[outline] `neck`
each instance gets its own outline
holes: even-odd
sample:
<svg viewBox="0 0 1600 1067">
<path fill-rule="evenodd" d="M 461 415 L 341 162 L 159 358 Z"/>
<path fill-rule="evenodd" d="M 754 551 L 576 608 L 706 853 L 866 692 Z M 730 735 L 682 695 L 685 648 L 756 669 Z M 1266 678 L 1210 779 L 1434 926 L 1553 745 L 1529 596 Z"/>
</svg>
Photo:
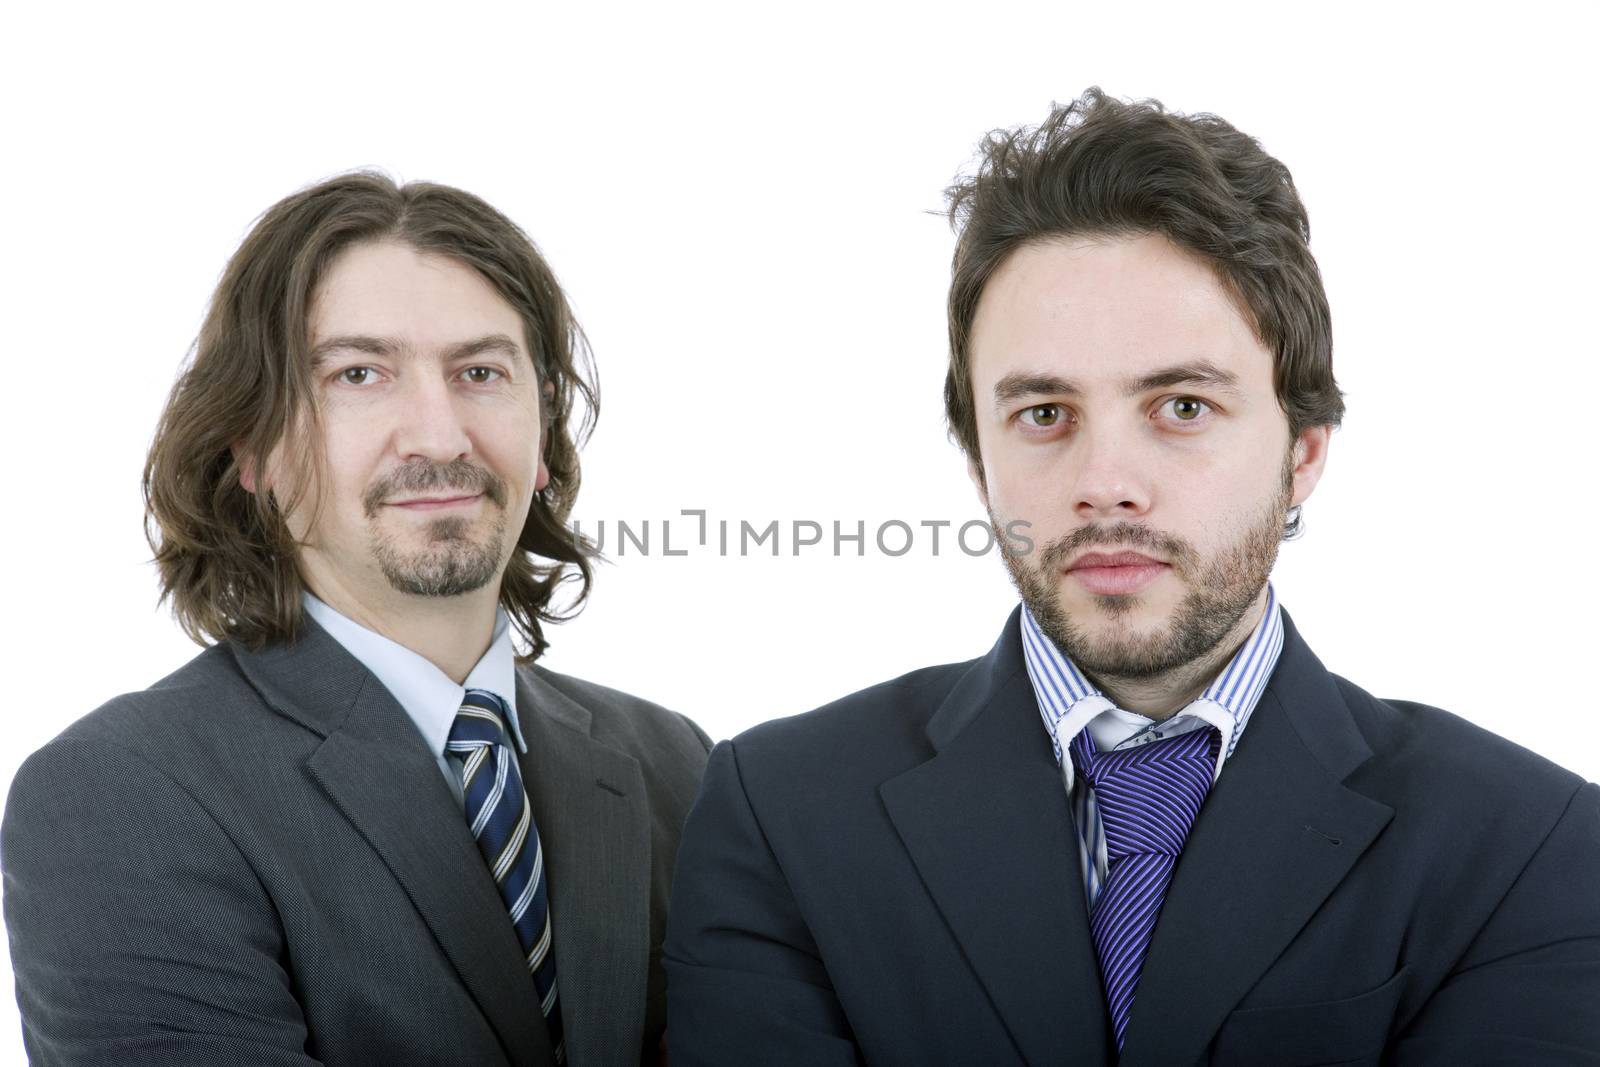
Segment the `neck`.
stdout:
<svg viewBox="0 0 1600 1067">
<path fill-rule="evenodd" d="M 461 685 L 488 649 L 493 637 L 499 583 L 455 597 L 420 597 L 391 591 L 388 595 L 355 596 L 353 588 L 329 575 L 307 575 L 305 580 L 312 593 L 346 617 L 424 657 L 455 682 Z"/>
<path fill-rule="evenodd" d="M 1157 675 L 1145 677 L 1128 677 L 1112 675 L 1095 675 L 1091 679 L 1116 706 L 1157 721 L 1164 721 L 1192 703 L 1220 673 L 1262 620 L 1268 595 L 1264 587 L 1256 601 L 1207 655 Z"/>
</svg>

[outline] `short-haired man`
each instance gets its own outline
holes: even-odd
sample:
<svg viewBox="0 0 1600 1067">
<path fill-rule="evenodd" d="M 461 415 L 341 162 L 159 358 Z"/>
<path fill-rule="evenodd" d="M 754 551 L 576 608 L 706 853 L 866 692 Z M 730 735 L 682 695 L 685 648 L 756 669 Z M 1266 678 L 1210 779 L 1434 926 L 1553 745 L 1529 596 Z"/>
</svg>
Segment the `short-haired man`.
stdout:
<svg viewBox="0 0 1600 1067">
<path fill-rule="evenodd" d="M 985 658 L 917 671 L 804 716 L 762 725 L 715 749 L 683 837 L 667 946 L 673 1064 L 1047 1064 L 1575 1063 L 1600 1061 L 1600 788 L 1433 707 L 1378 700 L 1323 668 L 1279 607 L 1268 579 L 1278 546 L 1318 481 L 1343 404 L 1331 373 L 1329 316 L 1302 206 L 1286 168 L 1225 121 L 1118 102 L 1092 90 L 1036 127 L 991 135 L 977 173 L 950 190 L 958 236 L 949 301 L 948 415 L 1023 601 Z"/>
<path fill-rule="evenodd" d="M 145 470 L 149 527 L 165 593 L 189 634 L 216 643 L 167 679 L 88 714 L 25 763 L 12 787 L 4 822 L 5 905 L 26 1047 L 34 1062 L 54 1064 L 595 1064 L 656 1062 L 666 1006 L 659 957 L 672 855 L 710 744 L 693 723 L 646 701 L 537 667 L 557 585 L 571 576 L 588 592 L 590 550 L 565 527 L 580 481 L 572 416 L 593 394 L 583 339 L 554 276 L 522 230 L 479 198 L 453 188 L 359 173 L 335 178 L 282 200 L 261 218 L 225 270 L 189 366 L 167 403 Z"/>
</svg>

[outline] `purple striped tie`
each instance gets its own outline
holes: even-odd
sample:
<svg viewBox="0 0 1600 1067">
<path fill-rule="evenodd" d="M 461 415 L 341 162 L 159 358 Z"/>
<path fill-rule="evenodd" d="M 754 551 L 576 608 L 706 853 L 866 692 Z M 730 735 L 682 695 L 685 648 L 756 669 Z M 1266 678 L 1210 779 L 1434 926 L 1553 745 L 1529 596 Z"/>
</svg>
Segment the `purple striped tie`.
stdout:
<svg viewBox="0 0 1600 1067">
<path fill-rule="evenodd" d="M 1220 740 L 1217 730 L 1203 727 L 1176 737 L 1125 750 L 1099 754 L 1087 730 L 1080 731 L 1069 745 L 1076 772 L 1092 785 L 1105 837 L 1108 861 L 1107 877 L 1089 920 L 1103 979 L 1107 1002 L 1120 1051 L 1150 938 L 1185 839 L 1211 787 Z"/>
</svg>

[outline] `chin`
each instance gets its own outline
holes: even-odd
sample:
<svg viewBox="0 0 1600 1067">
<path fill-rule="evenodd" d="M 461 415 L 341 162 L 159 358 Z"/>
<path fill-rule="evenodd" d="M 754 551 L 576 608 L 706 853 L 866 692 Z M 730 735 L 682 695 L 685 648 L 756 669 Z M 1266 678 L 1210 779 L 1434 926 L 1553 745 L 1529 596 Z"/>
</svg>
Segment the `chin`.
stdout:
<svg viewBox="0 0 1600 1067">
<path fill-rule="evenodd" d="M 1083 589 L 1071 578 L 1067 576 L 1058 592 L 1058 601 L 1066 615 L 1092 625 L 1095 621 L 1110 620 L 1132 624 L 1142 623 L 1152 628 L 1169 621 L 1174 604 L 1167 602 L 1169 598 L 1149 589 L 1123 594 L 1096 594 Z"/>
</svg>

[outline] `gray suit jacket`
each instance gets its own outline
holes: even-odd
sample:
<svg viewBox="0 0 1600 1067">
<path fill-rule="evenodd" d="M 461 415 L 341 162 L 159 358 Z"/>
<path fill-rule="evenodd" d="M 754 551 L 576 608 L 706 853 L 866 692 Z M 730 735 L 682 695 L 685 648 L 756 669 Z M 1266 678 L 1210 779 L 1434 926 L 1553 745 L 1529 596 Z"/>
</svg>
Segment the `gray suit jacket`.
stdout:
<svg viewBox="0 0 1600 1067">
<path fill-rule="evenodd" d="M 136 1065 L 553 1064 L 553 1055 L 532 984 L 503 905 L 438 766 L 406 713 L 371 673 L 310 619 L 299 641 L 254 653 L 224 642 L 144 692 L 120 696 L 76 723 L 25 762 L 12 784 L 3 825 L 4 901 L 26 1048 L 34 1063 Z M 660 951 L 678 835 L 704 766 L 709 740 L 691 721 L 648 702 L 537 667 L 518 670 L 517 706 L 528 747 L 522 770 L 545 851 L 568 1061 L 574 1067 L 653 1062 L 666 1015 Z"/>
</svg>

